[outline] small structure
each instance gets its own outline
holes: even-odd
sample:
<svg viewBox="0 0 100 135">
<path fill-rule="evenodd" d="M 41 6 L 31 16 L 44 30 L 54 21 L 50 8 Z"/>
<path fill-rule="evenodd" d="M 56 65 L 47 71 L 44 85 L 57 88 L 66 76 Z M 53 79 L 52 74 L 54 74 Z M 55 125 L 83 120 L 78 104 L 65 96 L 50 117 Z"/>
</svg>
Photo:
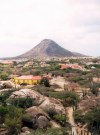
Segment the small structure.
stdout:
<svg viewBox="0 0 100 135">
<path fill-rule="evenodd" d="M 8 65 L 13 65 L 15 63 L 13 61 L 9 60 L 2 60 L 4 61 L 0 61 L 1 64 Z"/>
<path fill-rule="evenodd" d="M 17 84 L 22 84 L 33 85 L 37 85 L 39 82 L 40 84 L 40 82 L 42 78 L 43 77 L 39 76 L 27 75 L 28 76 L 24 76 L 16 77 L 14 79 L 14 83 Z"/>
<path fill-rule="evenodd" d="M 83 67 L 79 66 L 81 65 L 75 64 L 61 64 L 61 69 L 66 69 L 70 68 L 75 69 L 83 70 Z"/>
</svg>

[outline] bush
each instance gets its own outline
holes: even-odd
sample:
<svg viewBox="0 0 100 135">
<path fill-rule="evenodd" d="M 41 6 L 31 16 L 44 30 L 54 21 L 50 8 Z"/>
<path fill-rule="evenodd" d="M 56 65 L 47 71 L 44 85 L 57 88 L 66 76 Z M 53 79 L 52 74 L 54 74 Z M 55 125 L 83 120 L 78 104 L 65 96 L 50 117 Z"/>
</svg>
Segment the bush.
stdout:
<svg viewBox="0 0 100 135">
<path fill-rule="evenodd" d="M 74 119 L 76 123 L 84 123 L 84 116 L 82 111 L 80 110 L 75 110 L 73 116 L 74 114 Z"/>
<path fill-rule="evenodd" d="M 30 98 L 17 98 L 13 99 L 10 99 L 9 102 L 11 104 L 14 106 L 21 108 L 27 108 L 31 107 L 35 105 L 35 103 L 34 99 Z"/>
<path fill-rule="evenodd" d="M 11 106 L 10 108 L 9 106 L 8 113 L 6 115 L 5 120 L 5 124 L 8 130 L 9 134 L 10 135 L 18 135 L 19 131 L 20 132 L 22 121 L 22 116 L 23 112 L 22 109 L 21 109 Z"/>
<path fill-rule="evenodd" d="M 40 83 L 41 84 L 42 84 L 46 87 L 50 87 L 50 83 L 48 78 L 43 78 Z"/>
<path fill-rule="evenodd" d="M 7 80 L 9 76 L 7 73 L 2 73 L 0 76 L 1 79 L 3 80 Z"/>
<path fill-rule="evenodd" d="M 100 83 L 92 83 L 90 87 L 91 91 L 94 95 L 98 96 L 100 85 Z"/>
<path fill-rule="evenodd" d="M 66 104 L 73 106 L 77 106 L 77 104 L 79 101 L 79 97 L 75 92 L 69 91 L 65 91 L 63 92 L 51 92 L 50 91 L 49 96 L 54 98 L 61 99 L 63 103 L 64 106 L 68 105 Z"/>
<path fill-rule="evenodd" d="M 0 96 L 0 102 L 4 105 L 6 105 L 6 101 L 9 97 L 11 95 L 12 91 L 7 91 L 3 92 Z"/>
<path fill-rule="evenodd" d="M 31 135 L 69 135 L 67 129 L 63 128 L 59 129 L 59 128 L 52 129 L 54 128 L 50 129 L 52 128 L 48 129 L 47 131 L 42 130 L 38 130 L 34 131 Z"/>
<path fill-rule="evenodd" d="M 5 116 L 8 112 L 8 107 L 4 106 L 0 106 L 0 124 L 4 123 L 5 117 Z"/>
<path fill-rule="evenodd" d="M 33 124 L 32 117 L 28 114 L 24 114 L 22 118 L 23 127 L 24 126 L 26 126 L 31 128 L 35 127 Z"/>
<path fill-rule="evenodd" d="M 58 114 L 54 116 L 55 120 L 59 123 L 62 125 L 60 126 L 66 126 L 66 123 L 68 119 L 66 116 L 67 115 L 60 114 Z"/>
<path fill-rule="evenodd" d="M 94 131 L 98 131 L 100 135 L 100 129 L 99 131 L 100 127 L 100 108 L 94 108 L 94 109 L 86 113 L 84 119 L 85 117 L 85 122 L 86 122 L 88 126 L 91 131 L 94 129 Z"/>
</svg>

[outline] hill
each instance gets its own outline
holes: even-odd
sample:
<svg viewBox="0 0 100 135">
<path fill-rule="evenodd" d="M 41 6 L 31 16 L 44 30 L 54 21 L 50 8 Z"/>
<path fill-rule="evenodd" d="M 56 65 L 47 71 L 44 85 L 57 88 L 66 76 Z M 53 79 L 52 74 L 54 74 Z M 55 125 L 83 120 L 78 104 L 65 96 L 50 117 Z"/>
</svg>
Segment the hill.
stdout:
<svg viewBox="0 0 100 135">
<path fill-rule="evenodd" d="M 16 59 L 23 58 L 45 58 L 60 57 L 67 57 L 78 56 L 76 54 L 63 48 L 57 44 L 57 43 L 52 40 L 48 39 L 45 39 L 42 41 L 36 46 L 27 52 L 21 55 L 16 57 Z M 84 56 L 82 55 L 80 54 L 80 56 Z M 79 57 L 79 54 L 78 55 Z"/>
</svg>

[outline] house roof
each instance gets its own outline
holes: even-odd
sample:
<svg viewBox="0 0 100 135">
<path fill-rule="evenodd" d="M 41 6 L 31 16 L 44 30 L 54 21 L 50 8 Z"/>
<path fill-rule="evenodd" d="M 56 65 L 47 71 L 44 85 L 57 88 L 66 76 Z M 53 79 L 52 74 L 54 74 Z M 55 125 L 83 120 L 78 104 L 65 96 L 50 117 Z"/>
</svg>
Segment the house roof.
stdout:
<svg viewBox="0 0 100 135">
<path fill-rule="evenodd" d="M 83 69 L 80 65 L 76 64 L 62 64 L 61 67 L 61 69 L 73 68 L 74 69 L 81 69 L 82 70 Z"/>
<path fill-rule="evenodd" d="M 25 75 L 27 76 L 21 76 L 16 78 L 18 79 L 22 79 L 35 80 L 41 80 L 41 76 L 37 76 L 29 75 Z"/>
</svg>

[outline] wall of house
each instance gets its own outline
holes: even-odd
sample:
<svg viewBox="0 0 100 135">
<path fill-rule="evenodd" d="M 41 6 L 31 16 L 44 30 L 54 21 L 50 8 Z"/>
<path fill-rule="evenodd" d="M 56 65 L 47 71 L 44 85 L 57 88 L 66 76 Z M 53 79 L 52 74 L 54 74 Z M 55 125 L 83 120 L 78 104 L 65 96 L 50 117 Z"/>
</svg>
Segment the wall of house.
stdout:
<svg viewBox="0 0 100 135">
<path fill-rule="evenodd" d="M 15 78 L 14 81 L 15 84 L 23 84 L 24 83 L 30 85 L 35 85 L 39 83 L 40 81 L 39 80 L 35 80 L 23 79 L 19 79 Z"/>
</svg>

